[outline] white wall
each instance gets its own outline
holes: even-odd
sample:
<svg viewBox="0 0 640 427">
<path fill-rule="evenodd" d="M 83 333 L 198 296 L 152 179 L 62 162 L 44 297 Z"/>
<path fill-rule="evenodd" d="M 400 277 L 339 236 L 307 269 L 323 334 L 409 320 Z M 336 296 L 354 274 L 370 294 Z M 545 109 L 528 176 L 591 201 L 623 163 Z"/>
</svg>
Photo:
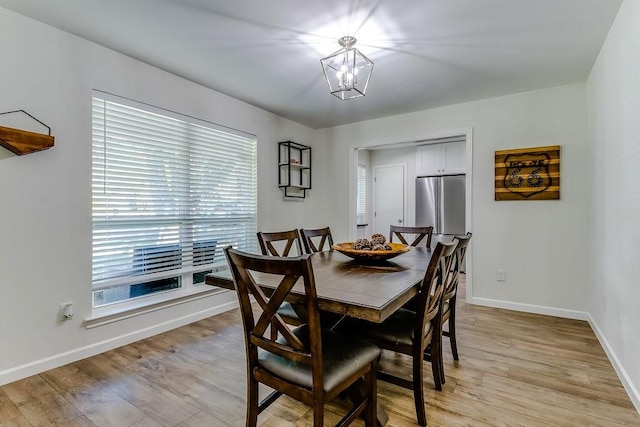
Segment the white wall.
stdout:
<svg viewBox="0 0 640 427">
<path fill-rule="evenodd" d="M 618 361 L 618 371 L 639 412 L 640 410 L 640 286 L 638 263 L 640 256 L 640 190 L 637 173 L 640 162 L 640 2 L 627 0 L 622 5 L 587 82 L 589 137 L 591 147 L 592 227 L 593 247 L 590 269 L 589 309 L 594 327 L 611 358 Z"/>
<path fill-rule="evenodd" d="M 325 177 L 337 191 L 333 195 L 334 205 L 341 208 L 333 212 L 335 233 L 348 237 L 349 189 L 340 183 L 349 182 L 349 154 L 352 147 L 381 145 L 391 141 L 414 141 L 445 133 L 467 129 L 473 130 L 472 245 L 473 301 L 477 303 L 587 319 L 587 260 L 589 189 L 585 182 L 588 154 L 585 87 L 583 83 L 512 95 L 326 129 L 318 131 L 318 145 L 330 152 L 333 173 Z M 494 201 L 494 151 L 503 149 L 552 145 L 561 144 L 561 201 Z M 507 282 L 496 282 L 496 269 L 505 269 Z"/>
<path fill-rule="evenodd" d="M 57 145 L 48 151 L 17 157 L 0 150 L 0 384 L 111 347 L 203 317 L 235 300 L 229 292 L 87 331 L 81 321 L 90 315 L 91 251 L 90 128 L 90 90 L 96 88 L 256 134 L 259 142 L 259 229 L 331 226 L 337 242 L 349 239 L 349 214 L 355 194 L 354 177 L 350 175 L 351 148 L 427 138 L 451 131 L 473 128 L 472 252 L 475 302 L 581 318 L 588 309 L 611 353 L 619 358 L 631 385 L 640 383 L 637 355 L 640 351 L 638 296 L 632 269 L 638 254 L 638 197 L 631 171 L 638 154 L 639 50 L 638 4 L 626 0 L 585 90 L 584 83 L 473 102 L 317 131 L 312 130 L 0 8 L 0 49 L 5 59 L 0 70 L 0 111 L 24 108 L 51 126 Z M 496 149 L 561 144 L 561 201 L 495 202 L 493 195 L 493 156 Z M 284 201 L 277 185 L 277 142 L 289 139 L 313 146 L 313 187 L 305 201 Z M 58 303 L 74 300 L 77 317 L 65 323 L 58 321 Z M 586 91 L 589 96 L 590 135 L 595 180 L 590 181 L 587 135 Z M 594 230 L 592 262 L 587 262 L 591 211 Z M 495 269 L 506 269 L 507 282 L 495 282 Z M 607 292 L 607 311 L 601 310 L 601 291 Z"/>
<path fill-rule="evenodd" d="M 0 8 L 0 50 L 3 58 L 0 70 L 0 111 L 24 109 L 50 126 L 55 137 L 55 146 L 49 150 L 18 157 L 0 147 L 0 282 L 2 293 L 0 300 L 0 384 L 111 347 L 206 316 L 236 301 L 231 292 L 89 330 L 81 324 L 91 313 L 91 91 L 95 88 L 255 134 L 258 138 L 258 160 L 259 228 L 274 229 L 303 226 L 304 211 L 316 204 L 314 190 L 310 192 L 309 203 L 282 202 L 282 193 L 277 187 L 277 142 L 289 139 L 313 146 L 312 130 L 60 31 Z M 61 322 L 58 315 L 59 303 L 73 300 L 76 314 L 71 321 Z"/>
</svg>

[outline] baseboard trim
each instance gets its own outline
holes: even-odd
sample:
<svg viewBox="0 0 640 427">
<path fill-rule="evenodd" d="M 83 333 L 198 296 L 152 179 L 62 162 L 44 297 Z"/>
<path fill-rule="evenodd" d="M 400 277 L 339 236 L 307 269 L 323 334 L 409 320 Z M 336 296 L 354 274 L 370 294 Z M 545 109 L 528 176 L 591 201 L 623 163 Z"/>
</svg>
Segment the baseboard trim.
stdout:
<svg viewBox="0 0 640 427">
<path fill-rule="evenodd" d="M 0 386 L 52 369 L 126 345 L 209 317 L 225 312 L 238 306 L 237 300 L 234 295 L 233 301 L 223 302 L 215 306 L 158 324 L 123 335 L 72 350 L 12 368 L 0 372 Z"/>
<path fill-rule="evenodd" d="M 477 305 L 499 308 L 517 311 L 551 316 L 588 321 L 589 317 L 589 313 L 575 310 L 563 309 L 552 307 L 520 303 L 512 302 L 508 301 L 474 297 L 471 299 L 471 303 Z"/>
<path fill-rule="evenodd" d="M 587 321 L 590 325 L 606 354 L 635 408 L 640 414 L 640 393 L 633 383 L 622 365 L 615 352 L 593 318 L 590 313 L 581 311 L 561 309 L 551 307 L 526 304 L 483 298 L 472 298 L 471 303 L 478 305 L 511 310 L 559 317 Z"/>
<path fill-rule="evenodd" d="M 589 313 L 588 320 L 591 327 L 609 359 L 632 402 L 639 414 L 640 412 L 640 393 L 633 383 L 617 356 L 615 352 L 602 332 L 598 325 Z"/>
</svg>

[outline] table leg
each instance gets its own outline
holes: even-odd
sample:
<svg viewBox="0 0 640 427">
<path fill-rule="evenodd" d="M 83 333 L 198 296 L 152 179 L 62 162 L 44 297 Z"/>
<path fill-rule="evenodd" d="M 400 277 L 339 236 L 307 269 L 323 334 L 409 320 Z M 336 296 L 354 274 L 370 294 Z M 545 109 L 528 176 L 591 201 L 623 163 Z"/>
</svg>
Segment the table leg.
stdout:
<svg viewBox="0 0 640 427">
<path fill-rule="evenodd" d="M 353 405 L 358 405 L 365 399 L 365 395 L 362 389 L 363 381 L 359 381 L 347 390 L 348 396 L 351 401 Z M 377 408 L 377 427 L 383 427 L 387 424 L 389 417 L 383 407 L 378 403 Z"/>
</svg>

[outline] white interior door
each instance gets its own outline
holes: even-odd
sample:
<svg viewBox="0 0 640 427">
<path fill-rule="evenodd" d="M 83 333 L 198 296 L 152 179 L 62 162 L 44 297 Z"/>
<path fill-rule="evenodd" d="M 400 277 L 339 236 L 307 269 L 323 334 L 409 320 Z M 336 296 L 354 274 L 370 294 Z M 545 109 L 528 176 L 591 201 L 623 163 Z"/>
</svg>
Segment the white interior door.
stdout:
<svg viewBox="0 0 640 427">
<path fill-rule="evenodd" d="M 389 233 L 390 225 L 404 225 L 405 219 L 406 184 L 405 169 L 405 165 L 374 166 L 373 193 L 373 203 L 374 207 L 373 216 L 373 226 L 372 233 L 379 233 L 389 238 Z"/>
</svg>

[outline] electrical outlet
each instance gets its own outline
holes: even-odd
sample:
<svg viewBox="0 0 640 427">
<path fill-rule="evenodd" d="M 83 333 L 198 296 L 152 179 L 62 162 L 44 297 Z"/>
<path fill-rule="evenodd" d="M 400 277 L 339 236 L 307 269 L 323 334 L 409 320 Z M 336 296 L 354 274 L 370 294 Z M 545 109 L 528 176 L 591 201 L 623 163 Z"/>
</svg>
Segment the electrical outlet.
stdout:
<svg viewBox="0 0 640 427">
<path fill-rule="evenodd" d="M 72 319 L 74 314 L 73 309 L 73 302 L 66 302 L 60 304 L 60 311 L 62 315 L 62 320 L 67 320 Z"/>
<path fill-rule="evenodd" d="M 496 280 L 498 281 L 502 281 L 502 282 L 506 281 L 505 270 L 501 269 L 497 269 L 499 270 L 496 270 Z"/>
</svg>

